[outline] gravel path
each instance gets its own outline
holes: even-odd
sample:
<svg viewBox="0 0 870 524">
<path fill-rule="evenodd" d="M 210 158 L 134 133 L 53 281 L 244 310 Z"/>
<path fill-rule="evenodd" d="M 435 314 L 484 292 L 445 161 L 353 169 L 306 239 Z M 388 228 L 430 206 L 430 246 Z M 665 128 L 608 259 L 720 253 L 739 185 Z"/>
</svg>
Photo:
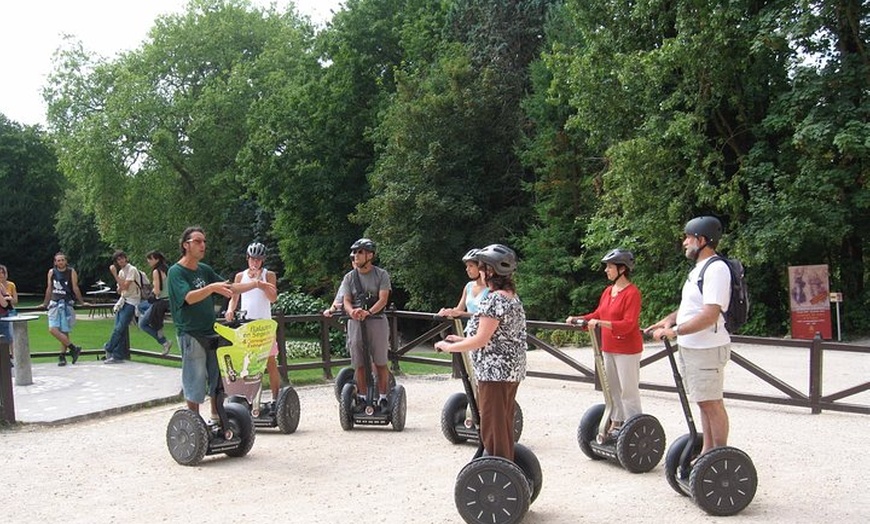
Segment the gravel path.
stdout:
<svg viewBox="0 0 870 524">
<path fill-rule="evenodd" d="M 171 415 L 180 405 L 165 406 L 59 427 L 26 427 L 0 431 L 0 483 L 0 500 L 5 522 L 189 522 L 220 514 L 219 521 L 271 521 L 299 523 L 369 522 L 452 523 L 460 520 L 452 499 L 455 477 L 474 453 L 474 446 L 449 444 L 440 432 L 440 408 L 449 395 L 462 389 L 459 381 L 443 376 L 398 378 L 407 390 L 408 406 L 406 430 L 398 433 L 386 428 L 357 428 L 346 433 L 339 427 L 338 410 L 331 386 L 298 387 L 302 410 L 299 430 L 290 436 L 262 429 L 251 452 L 246 458 L 208 457 L 196 468 L 176 465 L 165 447 L 165 429 Z M 526 415 L 522 442 L 536 452 L 543 470 L 543 490 L 526 517 L 525 523 L 716 522 L 862 523 L 870 521 L 870 498 L 866 494 L 870 457 L 865 451 L 868 416 L 827 412 L 816 416 L 803 409 L 727 400 L 732 426 L 731 443 L 750 454 L 758 471 L 759 487 L 754 502 L 738 516 L 713 519 L 667 485 L 661 464 L 649 473 L 633 475 L 606 461 L 591 461 L 578 450 L 575 431 L 582 412 L 602 399 L 590 385 L 530 378 L 520 388 L 518 399 Z M 675 395 L 644 391 L 644 410 L 658 417 L 671 442 L 687 430 Z M 865 361 L 853 372 L 867 377 Z M 664 376 L 666 369 L 643 374 Z"/>
</svg>

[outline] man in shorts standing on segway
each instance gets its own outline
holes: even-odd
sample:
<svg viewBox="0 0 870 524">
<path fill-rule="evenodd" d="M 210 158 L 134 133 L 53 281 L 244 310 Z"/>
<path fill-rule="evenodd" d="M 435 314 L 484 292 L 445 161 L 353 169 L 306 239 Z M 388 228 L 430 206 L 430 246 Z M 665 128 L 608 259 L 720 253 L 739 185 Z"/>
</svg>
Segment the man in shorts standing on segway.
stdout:
<svg viewBox="0 0 870 524">
<path fill-rule="evenodd" d="M 208 348 L 207 338 L 215 335 L 214 327 L 215 315 L 213 295 L 217 294 L 229 298 L 239 292 L 238 285 L 231 284 L 218 274 L 208 265 L 201 263 L 206 251 L 206 239 L 203 229 L 195 226 L 186 228 L 180 240 L 181 259 L 168 270 L 167 280 L 171 314 L 177 333 L 178 345 L 182 355 L 182 382 L 184 397 L 190 410 L 199 413 L 199 405 L 204 402 L 207 393 L 211 399 L 211 421 L 218 420 L 215 393 L 219 378 L 219 370 L 216 353 Z"/>
<path fill-rule="evenodd" d="M 679 346 L 679 361 L 684 382 L 689 399 L 697 403 L 700 409 L 703 438 L 703 446 L 699 456 L 717 447 L 727 446 L 729 422 L 723 399 L 724 379 L 724 368 L 730 357 L 731 338 L 725 327 L 724 313 L 728 310 L 731 298 L 731 273 L 728 265 L 711 263 L 704 273 L 703 286 L 700 285 L 700 275 L 709 258 L 717 254 L 715 250 L 722 235 L 722 224 L 716 217 L 702 216 L 691 219 L 684 228 L 685 237 L 682 244 L 687 258 L 696 262 L 683 285 L 680 307 L 644 331 L 653 331 L 653 338 L 658 341 L 663 337 L 676 338 Z"/>
<path fill-rule="evenodd" d="M 383 312 L 387 305 L 391 289 L 391 279 L 387 271 L 372 264 L 376 251 L 375 243 L 367 238 L 361 238 L 352 244 L 350 255 L 354 263 L 354 268 L 344 276 L 337 295 L 342 297 L 344 310 L 349 316 L 347 331 L 347 343 L 355 373 L 358 394 L 364 396 L 368 390 L 368 378 L 365 373 L 364 348 L 368 348 L 375 366 L 377 378 L 378 404 L 381 410 L 387 410 L 389 405 L 387 398 L 389 383 L 388 357 L 389 343 L 389 324 Z M 364 329 L 361 322 L 365 322 Z"/>
</svg>

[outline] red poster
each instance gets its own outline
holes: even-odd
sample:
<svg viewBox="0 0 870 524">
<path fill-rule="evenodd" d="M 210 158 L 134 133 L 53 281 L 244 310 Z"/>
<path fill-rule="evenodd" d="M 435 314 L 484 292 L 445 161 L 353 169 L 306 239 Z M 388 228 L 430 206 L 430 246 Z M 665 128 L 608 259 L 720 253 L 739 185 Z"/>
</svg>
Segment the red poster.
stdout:
<svg viewBox="0 0 870 524">
<path fill-rule="evenodd" d="M 832 339 L 832 332 L 829 287 L 828 265 L 815 265 L 811 266 L 789 266 L 789 281 L 792 337 L 796 339 L 812 339 L 818 331 L 824 339 Z"/>
</svg>

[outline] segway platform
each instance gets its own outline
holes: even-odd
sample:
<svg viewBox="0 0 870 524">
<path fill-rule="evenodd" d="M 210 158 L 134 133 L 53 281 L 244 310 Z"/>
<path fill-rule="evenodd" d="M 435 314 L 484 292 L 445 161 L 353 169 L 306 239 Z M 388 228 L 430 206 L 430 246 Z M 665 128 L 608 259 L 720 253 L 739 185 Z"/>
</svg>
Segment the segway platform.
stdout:
<svg viewBox="0 0 870 524">
<path fill-rule="evenodd" d="M 219 380 L 215 393 L 219 420 L 217 424 L 208 425 L 199 414 L 185 408 L 176 411 L 171 418 L 166 433 L 166 440 L 169 451 L 174 460 L 181 465 L 192 466 L 199 464 L 205 456 L 222 453 L 232 457 L 242 457 L 248 454 L 254 445 L 256 432 L 251 413 L 241 405 L 234 403 L 223 404 L 226 398 L 223 380 Z M 235 361 L 234 352 L 223 348 L 231 347 L 240 339 L 235 336 L 229 339 L 214 334 L 203 341 L 207 351 L 216 351 L 219 364 L 223 360 L 231 365 L 220 369 L 242 369 L 245 364 L 243 360 Z M 219 332 L 224 327 L 217 323 L 214 328 Z"/>
<path fill-rule="evenodd" d="M 715 448 L 699 457 L 703 444 L 703 435 L 697 431 L 683 382 L 677 366 L 670 341 L 665 338 L 664 342 L 682 407 L 690 433 L 677 438 L 667 452 L 665 459 L 665 476 L 670 486 L 679 494 L 690 497 L 702 509 L 709 514 L 719 516 L 728 516 L 737 514 L 750 504 L 754 497 L 757 489 L 757 473 L 751 458 L 740 449 L 729 446 Z"/>
<path fill-rule="evenodd" d="M 650 471 L 660 462 L 664 454 L 666 444 L 664 431 L 658 420 L 651 415 L 641 414 L 630 417 L 615 434 L 608 434 L 613 404 L 613 398 L 605 368 L 602 350 L 600 348 L 600 327 L 589 331 L 597 373 L 600 378 L 605 404 L 594 405 L 584 413 L 577 431 L 578 444 L 582 452 L 588 457 L 594 460 L 607 459 L 617 463 L 631 473 L 641 473 Z M 581 321 L 574 324 L 584 325 L 586 321 Z"/>
<path fill-rule="evenodd" d="M 297 429 L 300 417 L 300 405 L 298 395 L 293 386 L 286 386 L 281 389 L 277 398 L 268 403 L 261 402 L 263 377 L 267 371 L 267 360 L 276 339 L 277 322 L 271 319 L 261 319 L 250 321 L 241 320 L 229 325 L 216 324 L 216 329 L 221 336 L 230 341 L 232 345 L 218 349 L 218 361 L 225 391 L 229 397 L 228 402 L 243 405 L 252 415 L 255 426 L 259 428 L 276 428 L 286 434 L 293 433 Z"/>
</svg>

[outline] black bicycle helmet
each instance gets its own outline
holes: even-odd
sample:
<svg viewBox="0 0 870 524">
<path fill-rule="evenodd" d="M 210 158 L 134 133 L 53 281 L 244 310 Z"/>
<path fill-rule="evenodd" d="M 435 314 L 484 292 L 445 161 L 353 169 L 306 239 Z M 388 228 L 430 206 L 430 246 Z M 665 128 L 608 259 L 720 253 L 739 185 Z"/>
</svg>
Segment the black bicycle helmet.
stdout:
<svg viewBox="0 0 870 524">
<path fill-rule="evenodd" d="M 462 258 L 462 262 L 475 261 L 476 261 L 475 257 L 479 252 L 480 250 L 476 248 L 471 248 Z"/>
<path fill-rule="evenodd" d="M 711 216 L 702 216 L 694 218 L 687 222 L 684 229 L 684 233 L 688 235 L 699 236 L 704 236 L 712 247 L 716 246 L 721 238 L 723 230 L 721 222 L 718 218 Z"/>
<path fill-rule="evenodd" d="M 605 264 L 609 263 L 626 266 L 631 271 L 633 271 L 635 264 L 635 259 L 633 253 L 630 251 L 619 248 L 616 248 L 607 253 L 600 261 Z"/>
<path fill-rule="evenodd" d="M 252 258 L 261 259 L 265 258 L 266 254 L 266 249 L 265 245 L 259 242 L 254 242 L 249 244 L 246 250 L 247 256 Z"/>
<path fill-rule="evenodd" d="M 501 244 L 492 244 L 479 250 L 475 255 L 475 259 L 493 268 L 496 274 L 503 276 L 511 275 L 516 270 L 517 264 L 517 260 L 515 252 L 508 247 Z"/>
<path fill-rule="evenodd" d="M 367 238 L 360 238 L 352 244 L 351 249 L 351 253 L 360 249 L 374 253 L 376 252 L 376 247 L 375 243 L 371 240 Z"/>
</svg>

